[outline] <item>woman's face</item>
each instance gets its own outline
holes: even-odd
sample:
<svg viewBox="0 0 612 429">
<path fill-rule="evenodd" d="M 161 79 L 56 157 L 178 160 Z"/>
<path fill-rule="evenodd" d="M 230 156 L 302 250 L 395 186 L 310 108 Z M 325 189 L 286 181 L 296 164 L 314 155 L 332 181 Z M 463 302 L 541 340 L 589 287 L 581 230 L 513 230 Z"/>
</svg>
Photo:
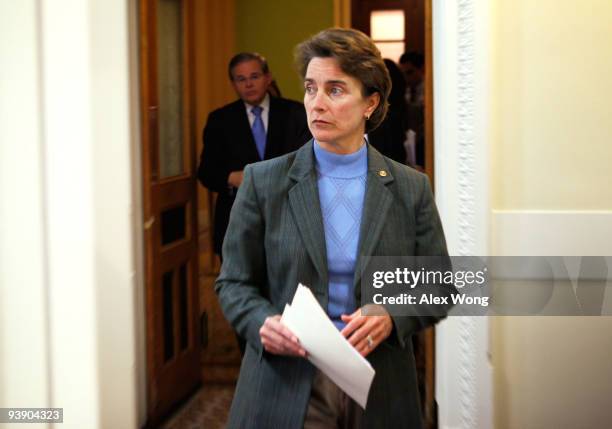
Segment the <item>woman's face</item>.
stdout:
<svg viewBox="0 0 612 429">
<path fill-rule="evenodd" d="M 363 98 L 361 82 L 355 78 L 344 73 L 339 66 L 336 59 L 315 57 L 308 63 L 304 84 L 305 90 L 304 101 L 310 130 L 315 139 L 326 149 L 338 153 L 350 153 L 359 149 L 363 142 L 366 116 L 370 116 L 377 106 L 379 101 L 379 93 Z"/>
</svg>

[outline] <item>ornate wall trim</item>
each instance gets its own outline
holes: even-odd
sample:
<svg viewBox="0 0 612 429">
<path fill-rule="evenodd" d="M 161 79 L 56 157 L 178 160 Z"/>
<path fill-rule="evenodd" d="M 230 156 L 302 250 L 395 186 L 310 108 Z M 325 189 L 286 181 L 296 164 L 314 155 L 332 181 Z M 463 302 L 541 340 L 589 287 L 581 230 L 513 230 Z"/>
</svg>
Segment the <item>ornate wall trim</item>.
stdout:
<svg viewBox="0 0 612 429">
<path fill-rule="evenodd" d="M 474 4 L 473 0 L 458 0 L 458 66 L 457 70 L 458 80 L 457 84 L 458 104 L 458 178 L 459 218 L 457 219 L 459 244 L 458 254 L 463 256 L 477 254 L 475 242 L 475 160 L 475 114 L 474 110 L 475 100 L 474 79 L 475 71 L 474 67 L 475 61 Z M 460 329 L 459 347 L 460 351 L 459 357 L 460 411 L 460 428 L 477 428 L 477 411 L 473 407 L 477 403 L 476 376 L 475 366 L 477 359 L 476 352 L 476 321 L 468 316 L 459 319 Z"/>
<path fill-rule="evenodd" d="M 490 210 L 488 194 L 487 105 L 488 96 L 487 85 L 488 51 L 481 48 L 488 37 L 488 7 L 485 0 L 434 0 L 433 26 L 434 36 L 434 69 L 436 181 L 437 199 L 452 255 L 487 255 L 489 250 L 488 235 Z M 439 325 L 437 340 L 437 393 L 440 427 L 470 429 L 492 427 L 492 408 L 491 393 L 492 373 L 488 357 L 488 322 L 487 318 L 453 317 Z"/>
<path fill-rule="evenodd" d="M 475 154 L 475 114 L 474 110 L 475 100 L 474 79 L 475 71 L 474 66 L 475 62 L 474 37 L 474 7 L 473 0 L 458 0 L 458 47 L 457 70 L 458 80 L 457 84 L 458 104 L 457 108 L 458 124 L 458 146 L 459 155 L 457 159 L 458 164 L 459 194 L 459 212 L 461 216 L 458 220 L 459 232 L 459 255 L 471 255 L 476 251 L 474 231 L 476 227 L 474 223 L 475 213 Z"/>
</svg>

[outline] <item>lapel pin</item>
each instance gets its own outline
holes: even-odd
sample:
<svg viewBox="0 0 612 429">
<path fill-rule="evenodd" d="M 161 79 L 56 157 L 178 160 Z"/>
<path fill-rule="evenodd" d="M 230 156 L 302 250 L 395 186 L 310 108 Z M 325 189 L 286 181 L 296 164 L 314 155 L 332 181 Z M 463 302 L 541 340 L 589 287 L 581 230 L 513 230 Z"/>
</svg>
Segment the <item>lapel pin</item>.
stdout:
<svg viewBox="0 0 612 429">
<path fill-rule="evenodd" d="M 378 172 L 379 176 L 384 177 L 388 176 L 387 175 L 387 172 L 385 170 L 381 170 Z"/>
</svg>

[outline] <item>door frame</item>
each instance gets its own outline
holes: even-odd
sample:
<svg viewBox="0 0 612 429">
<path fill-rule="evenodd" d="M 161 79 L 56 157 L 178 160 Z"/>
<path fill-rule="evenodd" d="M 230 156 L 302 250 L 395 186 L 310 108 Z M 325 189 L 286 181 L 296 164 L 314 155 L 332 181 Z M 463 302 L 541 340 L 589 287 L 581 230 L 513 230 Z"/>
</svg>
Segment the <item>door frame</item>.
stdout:
<svg viewBox="0 0 612 429">
<path fill-rule="evenodd" d="M 153 0 L 139 0 L 139 16 L 141 128 L 142 195 L 143 203 L 145 276 L 146 366 L 147 426 L 154 427 L 195 390 L 201 385 L 201 353 L 199 323 L 198 247 L 197 220 L 196 146 L 193 69 L 193 0 L 174 0 L 181 3 L 183 62 L 181 81 L 182 85 L 182 114 L 181 123 L 183 134 L 182 161 L 182 174 L 160 178 L 159 135 L 159 117 L 160 99 L 158 88 L 157 16 L 156 11 L 157 3 Z M 183 236 L 168 243 L 162 243 L 162 212 L 184 206 Z M 164 320 L 171 325 L 172 331 L 164 331 Z M 163 355 L 168 347 L 171 351 L 170 357 Z M 167 320 L 163 314 L 171 315 Z M 170 301 L 165 295 L 170 294 Z"/>
</svg>

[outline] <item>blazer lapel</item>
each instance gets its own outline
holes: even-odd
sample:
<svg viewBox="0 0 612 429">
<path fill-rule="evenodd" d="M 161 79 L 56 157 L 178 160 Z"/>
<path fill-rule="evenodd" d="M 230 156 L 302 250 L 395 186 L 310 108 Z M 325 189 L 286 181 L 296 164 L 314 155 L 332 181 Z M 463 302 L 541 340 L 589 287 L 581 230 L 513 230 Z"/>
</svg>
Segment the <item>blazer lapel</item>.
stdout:
<svg viewBox="0 0 612 429">
<path fill-rule="evenodd" d="M 387 185 L 392 182 L 394 179 L 383 157 L 378 151 L 368 144 L 368 172 L 363 212 L 360 230 L 360 241 L 358 249 L 358 260 L 354 277 L 354 289 L 358 298 L 360 295 L 359 282 L 361 278 L 361 268 L 367 265 L 376 245 L 378 242 L 390 208 L 393 202 L 394 198 L 391 192 L 387 189 Z"/>
<path fill-rule="evenodd" d="M 289 171 L 289 177 L 297 182 L 289 191 L 289 201 L 291 210 L 306 249 L 312 261 L 322 280 L 321 284 L 325 289 L 318 291 L 327 297 L 327 290 L 328 276 L 324 229 L 318 192 L 317 180 L 314 165 L 314 154 L 311 140 L 298 151 L 293 164 Z M 313 288 L 317 285 L 307 285 Z"/>
</svg>

